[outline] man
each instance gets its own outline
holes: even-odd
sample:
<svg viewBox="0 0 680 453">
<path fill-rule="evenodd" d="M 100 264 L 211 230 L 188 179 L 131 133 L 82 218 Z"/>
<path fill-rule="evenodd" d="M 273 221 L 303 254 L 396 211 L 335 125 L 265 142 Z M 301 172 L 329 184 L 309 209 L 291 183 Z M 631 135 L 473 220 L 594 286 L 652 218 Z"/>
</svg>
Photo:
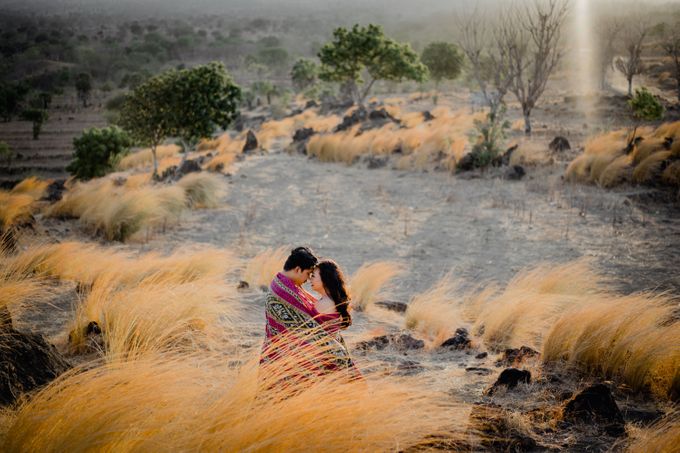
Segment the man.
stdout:
<svg viewBox="0 0 680 453">
<path fill-rule="evenodd" d="M 291 371 L 290 375 L 298 377 L 324 374 L 329 371 L 349 367 L 352 361 L 345 347 L 332 337 L 325 330 L 314 318 L 319 315 L 314 306 L 316 300 L 301 287 L 310 277 L 318 261 L 312 250 L 306 247 L 298 247 L 292 251 L 285 263 L 282 271 L 277 274 L 272 281 L 265 305 L 266 319 L 266 334 L 260 361 L 262 365 L 270 364 L 281 358 L 297 363 L 295 372 Z"/>
</svg>

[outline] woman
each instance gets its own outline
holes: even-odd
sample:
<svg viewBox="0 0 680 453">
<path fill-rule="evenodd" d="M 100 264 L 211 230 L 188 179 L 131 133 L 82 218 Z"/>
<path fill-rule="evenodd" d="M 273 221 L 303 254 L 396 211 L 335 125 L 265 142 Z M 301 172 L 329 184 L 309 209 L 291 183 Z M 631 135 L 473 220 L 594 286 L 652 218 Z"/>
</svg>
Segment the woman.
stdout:
<svg viewBox="0 0 680 453">
<path fill-rule="evenodd" d="M 314 318 L 321 326 L 347 350 L 344 340 L 340 334 L 340 330 L 348 328 L 353 323 L 349 310 L 349 296 L 344 275 L 340 268 L 334 261 L 327 259 L 319 262 L 310 278 L 312 289 L 321 296 L 315 303 L 314 307 L 318 313 Z M 359 378 L 361 375 L 350 358 L 348 365 L 350 375 L 354 378 Z"/>
</svg>

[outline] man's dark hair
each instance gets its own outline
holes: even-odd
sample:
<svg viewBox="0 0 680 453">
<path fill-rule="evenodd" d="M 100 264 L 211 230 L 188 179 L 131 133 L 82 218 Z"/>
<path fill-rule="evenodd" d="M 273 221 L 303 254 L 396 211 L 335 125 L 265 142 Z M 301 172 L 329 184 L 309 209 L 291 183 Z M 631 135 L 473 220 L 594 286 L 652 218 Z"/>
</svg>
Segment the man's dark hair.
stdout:
<svg viewBox="0 0 680 453">
<path fill-rule="evenodd" d="M 318 260 L 311 249 L 307 247 L 299 247 L 292 250 L 284 265 L 284 271 L 286 271 L 299 267 L 303 270 L 312 269 L 318 264 Z"/>
</svg>

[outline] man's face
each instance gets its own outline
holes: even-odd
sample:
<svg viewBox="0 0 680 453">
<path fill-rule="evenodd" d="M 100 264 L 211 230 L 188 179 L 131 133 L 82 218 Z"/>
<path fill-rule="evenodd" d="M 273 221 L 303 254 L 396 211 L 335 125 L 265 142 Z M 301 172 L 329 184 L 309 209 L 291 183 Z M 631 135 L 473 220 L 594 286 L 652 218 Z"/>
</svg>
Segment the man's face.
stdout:
<svg viewBox="0 0 680 453">
<path fill-rule="evenodd" d="M 305 283 L 310 277 L 310 276 L 313 271 L 313 269 L 306 269 L 304 270 L 299 267 L 298 267 L 296 268 L 295 269 L 295 274 L 294 278 L 295 282 L 297 285 L 301 285 Z"/>
</svg>

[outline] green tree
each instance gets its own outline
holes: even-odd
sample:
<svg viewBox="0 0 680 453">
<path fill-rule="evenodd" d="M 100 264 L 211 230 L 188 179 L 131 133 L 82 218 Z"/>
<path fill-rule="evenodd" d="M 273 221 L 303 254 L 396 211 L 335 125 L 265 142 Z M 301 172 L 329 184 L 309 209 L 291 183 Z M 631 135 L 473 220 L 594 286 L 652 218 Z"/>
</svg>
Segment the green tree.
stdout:
<svg viewBox="0 0 680 453">
<path fill-rule="evenodd" d="M 288 52 L 284 49 L 279 47 L 274 47 L 270 48 L 265 48 L 260 50 L 257 55 L 257 60 L 263 64 L 273 69 L 280 69 L 286 66 L 288 62 L 289 56 Z"/>
<path fill-rule="evenodd" d="M 311 87 L 316 83 L 318 74 L 318 67 L 314 62 L 308 59 L 301 58 L 296 61 L 291 70 L 291 79 L 294 87 L 298 92 L 303 91 Z"/>
<path fill-rule="evenodd" d="M 86 73 L 79 73 L 75 79 L 75 86 L 77 93 L 78 99 L 83 103 L 83 107 L 87 107 L 87 102 L 89 99 L 92 88 L 92 82 L 90 74 Z"/>
<path fill-rule="evenodd" d="M 182 160 L 186 160 L 188 150 L 189 152 L 201 139 L 210 137 L 217 128 L 226 129 L 238 116 L 241 97 L 241 89 L 233 80 L 222 63 L 214 62 L 203 65 L 178 71 L 172 79 L 171 90 L 173 95 L 169 109 L 173 134 L 179 138 L 183 145 L 185 153 Z"/>
<path fill-rule="evenodd" d="M 151 149 L 153 161 L 153 176 L 156 177 L 158 172 L 158 164 L 156 152 L 157 146 L 173 133 L 172 118 L 170 113 L 171 101 L 174 95 L 171 91 L 174 85 L 173 83 L 177 76 L 177 70 L 170 70 L 147 80 L 139 85 L 127 96 L 120 110 L 119 123 L 132 137 L 139 145 L 147 146 Z"/>
<path fill-rule="evenodd" d="M 277 89 L 271 82 L 267 81 L 255 81 L 251 87 L 251 91 L 259 95 L 265 96 L 267 100 L 267 104 L 271 105 L 272 101 L 272 97 L 277 93 Z"/>
<path fill-rule="evenodd" d="M 18 86 L 14 84 L 0 82 L 0 116 L 5 123 L 11 121 L 13 116 L 19 113 L 21 102 L 23 101 L 25 94 L 25 90 L 23 90 Z"/>
<path fill-rule="evenodd" d="M 371 24 L 366 27 L 355 26 L 350 30 L 341 27 L 336 29 L 333 34 L 333 41 L 325 44 L 320 51 L 319 56 L 321 63 L 320 78 L 325 81 L 336 82 L 347 85 L 350 89 L 354 101 L 361 105 L 375 82 L 379 80 L 388 80 L 398 82 L 406 80 L 413 80 L 420 83 L 426 80 L 428 73 L 427 69 L 420 61 L 419 57 L 408 44 L 402 44 L 386 37 L 383 32 L 382 27 Z M 368 80 L 364 81 L 365 73 Z"/>
<path fill-rule="evenodd" d="M 470 156 L 472 167 L 477 168 L 485 168 L 492 164 L 498 157 L 502 151 L 501 147 L 511 123 L 505 119 L 506 108 L 502 104 L 497 111 L 488 113 L 485 120 L 475 120 L 474 123 L 477 133 L 476 142 L 471 151 Z M 462 160 L 457 164 L 460 169 L 466 162 Z"/>
<path fill-rule="evenodd" d="M 626 150 L 631 151 L 635 142 L 637 130 L 643 121 L 657 121 L 662 119 L 664 115 L 664 108 L 657 98 L 644 87 L 635 90 L 635 94 L 628 102 L 633 117 L 635 122 L 633 132 Z"/>
<path fill-rule="evenodd" d="M 119 161 L 129 150 L 133 143 L 129 135 L 123 130 L 115 126 L 103 128 L 91 128 L 86 130 L 78 137 L 74 138 L 73 143 L 74 149 L 72 162 L 67 166 L 67 170 L 78 179 L 89 179 L 102 176 L 114 170 Z"/>
<path fill-rule="evenodd" d="M 428 68 L 430 76 L 435 81 L 435 90 L 438 90 L 439 84 L 442 80 L 455 80 L 461 73 L 463 65 L 463 54 L 455 44 L 444 42 L 431 42 L 423 51 L 421 58 L 422 62 Z M 436 95 L 435 97 L 435 105 L 436 103 Z"/>
<path fill-rule="evenodd" d="M 26 121 L 31 121 L 33 126 L 32 133 L 34 140 L 38 140 L 41 130 L 42 126 L 47 120 L 49 116 L 46 110 L 35 108 L 31 108 L 22 111 L 21 118 Z"/>
</svg>

